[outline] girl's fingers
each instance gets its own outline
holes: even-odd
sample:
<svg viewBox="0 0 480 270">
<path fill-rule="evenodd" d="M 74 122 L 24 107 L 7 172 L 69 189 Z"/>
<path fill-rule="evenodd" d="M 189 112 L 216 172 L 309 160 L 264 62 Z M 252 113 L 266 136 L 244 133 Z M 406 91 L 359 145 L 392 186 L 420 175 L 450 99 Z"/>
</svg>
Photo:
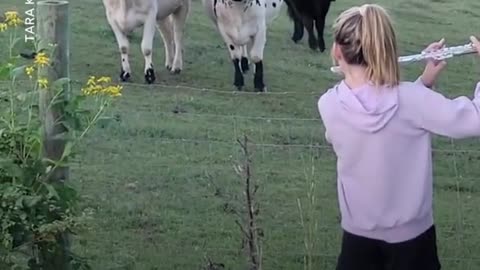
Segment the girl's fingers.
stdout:
<svg viewBox="0 0 480 270">
<path fill-rule="evenodd" d="M 473 44 L 476 48 L 478 53 L 480 54 L 480 43 L 478 39 L 474 36 L 471 36 L 470 39 Z"/>
<path fill-rule="evenodd" d="M 432 52 L 430 51 L 441 49 L 445 47 L 445 40 L 443 37 L 442 39 L 429 45 L 424 51 L 427 52 Z"/>
</svg>

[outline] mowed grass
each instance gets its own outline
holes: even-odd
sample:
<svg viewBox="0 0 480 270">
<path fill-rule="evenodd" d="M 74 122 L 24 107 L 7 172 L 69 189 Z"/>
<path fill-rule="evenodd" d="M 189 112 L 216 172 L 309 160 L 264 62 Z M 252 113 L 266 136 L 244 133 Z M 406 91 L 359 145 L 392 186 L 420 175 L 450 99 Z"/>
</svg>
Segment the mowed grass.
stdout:
<svg viewBox="0 0 480 270">
<path fill-rule="evenodd" d="M 306 177 L 314 166 L 315 214 L 306 218 L 319 222 L 319 227 L 315 234 L 315 269 L 334 269 L 341 236 L 335 184 L 335 158 L 324 139 L 324 129 L 318 115 L 316 104 L 318 97 L 339 79 L 328 71 L 331 64 L 328 53 L 311 52 L 306 44 L 306 36 L 300 45 L 290 41 L 292 26 L 284 11 L 270 28 L 265 53 L 265 74 L 269 92 L 265 94 L 239 93 L 233 91 L 233 71 L 227 50 L 211 22 L 204 14 L 199 0 L 194 0 L 186 32 L 184 71 L 179 75 L 169 75 L 163 66 L 163 45 L 157 33 L 155 40 L 154 60 L 158 84 L 151 86 L 143 85 L 143 58 L 140 52 L 141 31 L 137 31 L 131 43 L 131 61 L 134 84 L 125 84 L 123 96 L 111 110 L 117 121 L 95 129 L 81 150 L 80 158 L 72 166 L 72 181 L 84 198 L 83 206 L 95 210 L 91 230 L 78 236 L 75 246 L 77 252 L 89 258 L 94 270 L 200 269 L 206 265 L 205 257 L 225 265 L 226 269 L 245 269 L 246 257 L 242 250 L 241 235 L 229 206 L 241 204 L 243 183 L 235 173 L 232 164 L 241 161 L 242 156 L 236 140 L 247 134 L 253 143 L 253 176 L 260 186 L 257 201 L 260 206 L 259 225 L 264 233 L 262 244 L 264 270 L 303 269 L 304 231 L 300 223 L 297 197 L 305 207 L 308 187 Z M 435 211 L 442 264 L 446 270 L 480 269 L 480 209 L 479 185 L 480 144 L 477 139 L 454 141 L 444 138 L 435 138 Z M 388 7 L 395 21 L 402 54 L 417 53 L 431 42 L 445 37 L 449 45 L 465 44 L 470 34 L 479 34 L 480 3 L 475 0 L 448 1 L 444 0 L 382 0 L 375 2 Z M 120 61 L 116 41 L 107 23 L 101 0 L 71 1 L 71 72 L 74 80 L 85 80 L 90 74 L 117 77 L 120 70 Z M 474 86 L 479 77 L 479 62 L 476 57 L 467 56 L 450 60 L 448 69 L 441 78 L 440 91 L 451 97 L 461 95 L 472 96 Z M 331 43 L 330 27 L 334 18 L 345 8 L 369 1 L 337 0 L 328 15 L 326 33 L 327 44 Z M 15 9 L 23 12 L 26 7 L 13 0 L 0 2 L 0 10 Z M 404 69 L 404 78 L 414 80 L 420 74 L 421 66 L 412 65 Z M 253 79 L 250 73 L 246 78 L 246 91 L 253 89 Z M 234 198 L 227 202 L 221 195 Z"/>
</svg>

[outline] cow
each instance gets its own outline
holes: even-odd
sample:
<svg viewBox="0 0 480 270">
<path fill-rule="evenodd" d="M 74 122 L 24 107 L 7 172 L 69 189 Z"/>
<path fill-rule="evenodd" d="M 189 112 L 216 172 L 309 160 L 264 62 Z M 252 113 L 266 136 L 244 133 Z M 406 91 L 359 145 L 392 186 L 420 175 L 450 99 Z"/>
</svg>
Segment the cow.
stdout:
<svg viewBox="0 0 480 270">
<path fill-rule="evenodd" d="M 244 85 L 244 79 L 243 75 L 249 70 L 249 61 L 254 63 L 254 87 L 256 92 L 262 92 L 266 91 L 266 86 L 264 80 L 264 75 L 263 56 L 267 38 L 267 28 L 280 13 L 284 0 L 202 0 L 207 16 L 211 19 L 226 45 L 230 53 L 230 57 L 234 67 L 234 85 L 240 92 Z"/>
<path fill-rule="evenodd" d="M 131 76 L 131 70 L 128 57 L 129 53 L 129 42 L 128 35 L 134 31 L 138 27 L 143 26 L 143 33 L 141 45 L 141 49 L 145 60 L 144 75 L 146 83 L 151 84 L 156 80 L 152 58 L 153 50 L 153 41 L 155 34 L 155 28 L 157 27 L 161 35 L 165 49 L 165 67 L 173 74 L 177 74 L 181 72 L 183 68 L 183 62 L 184 30 L 189 13 L 191 4 L 191 0 L 103 0 L 107 19 L 110 26 L 115 36 L 121 55 L 121 66 L 120 79 L 127 82 Z"/>
<path fill-rule="evenodd" d="M 318 49 L 320 52 L 324 52 L 326 48 L 325 47 L 324 34 L 325 20 L 330 8 L 331 3 L 336 0 L 285 0 L 286 2 L 288 15 L 294 23 L 294 31 L 291 39 L 297 44 L 303 37 L 305 27 L 307 31 L 309 47 L 314 51 Z M 315 27 L 317 31 L 318 37 L 315 36 L 314 29 Z"/>
</svg>

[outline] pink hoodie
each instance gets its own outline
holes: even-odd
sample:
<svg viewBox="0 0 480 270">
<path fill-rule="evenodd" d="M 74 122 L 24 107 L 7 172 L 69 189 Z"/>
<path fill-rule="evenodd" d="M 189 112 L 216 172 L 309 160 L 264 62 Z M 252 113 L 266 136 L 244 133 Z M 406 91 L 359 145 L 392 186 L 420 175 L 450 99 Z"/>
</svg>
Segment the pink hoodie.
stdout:
<svg viewBox="0 0 480 270">
<path fill-rule="evenodd" d="M 403 82 L 397 87 L 393 89 L 376 88 L 372 85 L 367 84 L 352 90 L 342 81 L 322 95 L 318 102 L 318 109 L 326 130 L 325 137 L 332 145 L 337 157 L 337 185 L 342 228 L 351 233 L 368 238 L 377 239 L 392 243 L 405 241 L 416 237 L 433 225 L 432 195 L 433 191 L 431 133 L 454 138 L 466 138 L 480 135 L 480 83 L 477 84 L 473 101 L 463 96 L 452 100 L 424 86 L 418 79 L 416 82 Z"/>
</svg>

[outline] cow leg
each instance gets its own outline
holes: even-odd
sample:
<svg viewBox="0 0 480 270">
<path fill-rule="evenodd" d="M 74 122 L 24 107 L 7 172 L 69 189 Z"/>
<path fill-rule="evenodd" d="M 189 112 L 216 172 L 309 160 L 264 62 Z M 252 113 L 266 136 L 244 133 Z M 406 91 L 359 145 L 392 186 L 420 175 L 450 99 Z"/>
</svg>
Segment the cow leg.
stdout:
<svg viewBox="0 0 480 270">
<path fill-rule="evenodd" d="M 185 1 L 185 4 L 179 8 L 176 12 L 172 14 L 173 16 L 173 28 L 174 34 L 175 50 L 175 54 L 173 62 L 172 71 L 173 74 L 177 74 L 181 72 L 183 68 L 183 62 L 184 40 L 184 31 L 189 11 L 189 2 Z"/>
<path fill-rule="evenodd" d="M 141 45 L 142 52 L 145 60 L 145 64 L 144 71 L 145 80 L 149 85 L 155 81 L 155 74 L 153 66 L 152 58 L 153 42 L 155 31 L 155 26 L 156 22 L 155 17 L 155 13 L 151 13 L 147 18 L 144 25 L 143 34 Z"/>
<path fill-rule="evenodd" d="M 304 32 L 304 27 L 301 20 L 289 0 L 284 2 L 287 4 L 287 9 L 288 15 L 292 20 L 294 24 L 294 30 L 293 34 L 291 38 L 295 43 L 297 43 L 303 38 Z"/>
<path fill-rule="evenodd" d="M 129 42 L 127 37 L 119 28 L 115 22 L 109 19 L 109 22 L 113 32 L 114 32 L 121 56 L 121 68 L 120 77 L 121 81 L 127 81 L 131 76 L 131 68 L 130 68 L 128 55 L 129 49 Z"/>
<path fill-rule="evenodd" d="M 240 62 L 242 71 L 245 75 L 249 69 L 248 51 L 248 50 L 247 46 L 242 46 L 242 53 L 241 62 Z"/>
<path fill-rule="evenodd" d="M 321 52 L 325 51 L 324 30 L 326 17 L 330 8 L 330 1 L 325 1 L 327 2 L 315 2 L 316 4 L 315 10 L 315 14 L 319 14 L 315 16 L 315 26 L 317 31 L 319 48 Z"/>
<path fill-rule="evenodd" d="M 299 18 L 295 18 L 294 21 L 294 32 L 292 36 L 292 40 L 296 43 L 297 43 L 303 38 L 304 32 L 304 27 L 300 19 Z"/>
<path fill-rule="evenodd" d="M 312 50 L 316 50 L 318 46 L 318 42 L 314 32 L 314 23 L 313 18 L 312 18 L 308 16 L 303 16 L 303 21 L 308 34 L 308 40 L 309 46 Z"/>
<path fill-rule="evenodd" d="M 173 24 L 171 19 L 171 15 L 165 18 L 165 19 L 158 21 L 157 26 L 163 41 L 164 46 L 165 50 L 165 66 L 167 70 L 171 71 L 172 69 L 173 62 L 175 51 L 174 45 L 173 30 Z"/>
<path fill-rule="evenodd" d="M 254 81 L 254 85 L 255 91 L 262 92 L 266 91 L 266 87 L 264 81 L 263 62 L 263 58 L 264 50 L 266 42 L 266 25 L 261 25 L 258 31 L 251 42 L 250 58 L 255 65 Z"/>
<path fill-rule="evenodd" d="M 237 90 L 241 91 L 244 85 L 244 78 L 242 73 L 240 59 L 241 61 L 242 55 L 242 46 L 237 46 L 226 33 L 226 32 L 222 24 L 218 24 L 218 29 L 230 53 L 230 55 L 234 68 L 234 85 L 237 89 Z"/>
<path fill-rule="evenodd" d="M 326 48 L 325 47 L 324 34 L 325 20 L 325 16 L 322 15 L 316 18 L 315 21 L 315 25 L 318 35 L 318 44 L 320 52 L 324 52 Z"/>
</svg>

